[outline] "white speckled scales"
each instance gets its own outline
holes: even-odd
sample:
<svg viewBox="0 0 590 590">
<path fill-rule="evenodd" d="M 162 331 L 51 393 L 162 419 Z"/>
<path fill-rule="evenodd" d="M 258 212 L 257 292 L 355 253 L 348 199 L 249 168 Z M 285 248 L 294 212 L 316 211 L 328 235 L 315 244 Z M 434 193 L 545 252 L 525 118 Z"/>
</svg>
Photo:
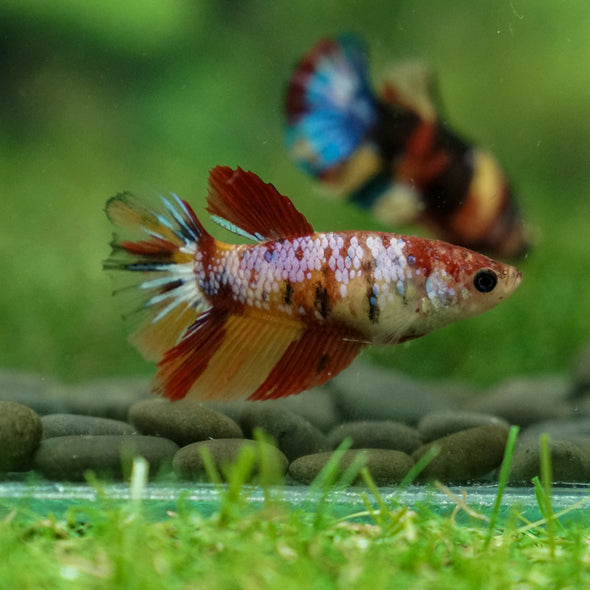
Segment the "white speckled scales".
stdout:
<svg viewBox="0 0 590 590">
<path fill-rule="evenodd" d="M 339 233 L 315 233 L 311 235 L 253 245 L 220 247 L 215 255 L 206 262 L 198 252 L 196 260 L 196 277 L 203 291 L 212 296 L 222 292 L 230 294 L 236 303 L 309 321 L 339 323 L 358 331 L 364 342 L 370 342 L 380 334 L 381 314 L 398 317 L 397 325 L 386 326 L 385 330 L 389 336 L 409 321 L 407 315 L 416 313 L 408 305 L 408 284 L 420 270 L 412 268 L 406 257 L 404 240 L 393 235 L 383 236 L 367 232 L 343 232 Z"/>
</svg>

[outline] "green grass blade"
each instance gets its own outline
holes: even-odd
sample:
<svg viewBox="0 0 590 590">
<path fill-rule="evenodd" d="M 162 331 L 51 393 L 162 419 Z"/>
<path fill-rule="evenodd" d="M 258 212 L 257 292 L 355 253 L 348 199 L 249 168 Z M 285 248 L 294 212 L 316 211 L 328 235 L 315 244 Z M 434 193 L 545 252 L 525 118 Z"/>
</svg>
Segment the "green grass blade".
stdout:
<svg viewBox="0 0 590 590">
<path fill-rule="evenodd" d="M 491 514 L 488 527 L 488 531 L 484 545 L 485 548 L 488 548 L 495 530 L 497 523 L 503 495 L 509 479 L 510 469 L 519 430 L 519 426 L 512 426 L 510 429 L 500 470 L 499 477 L 498 488 Z"/>
</svg>

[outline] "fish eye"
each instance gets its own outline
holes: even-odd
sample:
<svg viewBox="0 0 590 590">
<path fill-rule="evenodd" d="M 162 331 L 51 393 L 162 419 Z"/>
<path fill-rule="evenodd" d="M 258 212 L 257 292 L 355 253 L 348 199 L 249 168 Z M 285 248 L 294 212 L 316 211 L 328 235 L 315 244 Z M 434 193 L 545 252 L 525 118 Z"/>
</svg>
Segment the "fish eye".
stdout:
<svg viewBox="0 0 590 590">
<path fill-rule="evenodd" d="M 497 284 L 497 276 L 495 272 L 490 269 L 485 269 L 477 272 L 473 279 L 473 283 L 477 291 L 482 293 L 486 293 L 490 292 L 494 289 Z"/>
</svg>

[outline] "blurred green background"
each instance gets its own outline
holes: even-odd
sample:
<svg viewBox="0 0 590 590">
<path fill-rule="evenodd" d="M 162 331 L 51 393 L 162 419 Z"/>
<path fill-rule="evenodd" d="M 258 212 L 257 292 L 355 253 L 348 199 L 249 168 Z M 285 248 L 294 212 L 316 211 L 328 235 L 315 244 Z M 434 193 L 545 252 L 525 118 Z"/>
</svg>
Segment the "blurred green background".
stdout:
<svg viewBox="0 0 590 590">
<path fill-rule="evenodd" d="M 590 12 L 586 1 L 516 0 L 481 2 L 452 0 L 446 2 L 329 0 L 325 1 L 138 0 L 89 2 L 57 0 L 4 0 L 0 5 L 0 243 L 3 251 L 0 260 L 0 366 L 36 371 L 72 381 L 112 374 L 149 373 L 153 370 L 126 341 L 126 330 L 101 262 L 108 255 L 111 230 L 102 211 L 107 198 L 123 189 L 150 195 L 174 191 L 188 199 L 203 218 L 208 170 L 218 163 L 250 169 L 291 197 L 318 230 L 379 228 L 369 215 L 323 199 L 311 181 L 293 167 L 283 148 L 282 98 L 293 63 L 320 37 L 353 30 L 369 40 L 373 78 L 392 60 L 415 56 L 425 58 L 435 66 L 446 118 L 459 131 L 495 152 L 509 173 L 522 206 L 536 234 L 537 245 L 521 266 L 525 278 L 516 295 L 493 311 L 405 345 L 365 353 L 378 361 L 430 379 L 451 378 L 486 385 L 515 374 L 537 375 L 569 371 L 574 356 L 590 339 L 590 73 Z"/>
</svg>

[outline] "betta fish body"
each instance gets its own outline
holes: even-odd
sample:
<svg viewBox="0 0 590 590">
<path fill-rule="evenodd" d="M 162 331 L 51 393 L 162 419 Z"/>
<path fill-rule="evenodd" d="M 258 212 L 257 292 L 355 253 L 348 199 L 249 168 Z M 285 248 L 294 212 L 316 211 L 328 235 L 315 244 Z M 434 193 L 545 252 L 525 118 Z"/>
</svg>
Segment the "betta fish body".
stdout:
<svg viewBox="0 0 590 590">
<path fill-rule="evenodd" d="M 431 100 L 430 73 L 423 64 L 407 63 L 391 69 L 378 93 L 374 93 L 369 81 L 365 47 L 361 40 L 351 34 L 334 39 L 322 39 L 298 63 L 288 85 L 285 106 L 287 120 L 286 143 L 295 161 L 307 172 L 363 208 L 370 209 L 381 221 L 394 225 L 416 222 L 422 223 L 441 239 L 498 256 L 519 257 L 527 251 L 528 239 L 520 212 L 506 178 L 493 156 L 487 152 L 471 145 L 441 121 Z"/>
<path fill-rule="evenodd" d="M 114 234 L 112 257 L 105 262 L 105 269 L 123 271 L 135 280 L 131 290 L 145 294 L 140 309 L 151 315 L 130 338 L 146 358 L 158 362 L 153 391 L 175 400 L 190 395 L 200 399 L 267 399 L 285 396 L 322 384 L 346 367 L 367 344 L 393 344 L 418 337 L 463 318 L 474 316 L 496 305 L 514 291 L 522 279 L 519 271 L 469 250 L 434 240 L 377 232 L 316 232 L 288 198 L 250 172 L 218 166 L 211 171 L 208 210 L 216 222 L 256 243 L 233 245 L 215 240 L 203 227 L 188 204 L 174 195 L 173 200 L 163 199 L 167 212 L 161 214 L 126 192 L 108 201 L 105 212 L 116 226 L 140 233 L 141 239 L 128 240 Z"/>
</svg>

